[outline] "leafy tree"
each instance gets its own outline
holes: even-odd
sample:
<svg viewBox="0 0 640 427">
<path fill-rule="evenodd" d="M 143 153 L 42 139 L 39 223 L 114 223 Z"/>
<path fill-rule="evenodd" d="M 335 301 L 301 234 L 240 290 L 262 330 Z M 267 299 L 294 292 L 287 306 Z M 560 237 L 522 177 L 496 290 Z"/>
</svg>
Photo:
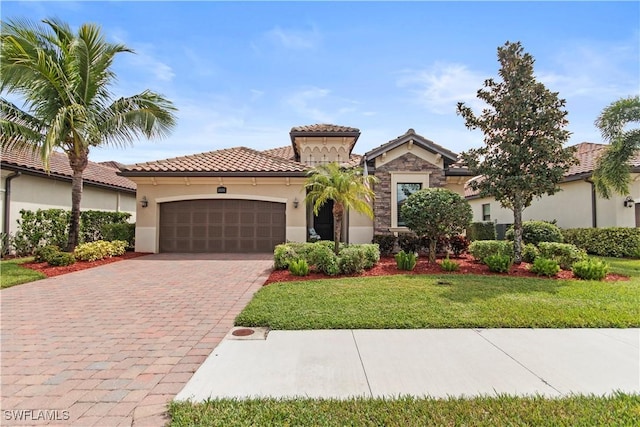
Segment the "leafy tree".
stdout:
<svg viewBox="0 0 640 427">
<path fill-rule="evenodd" d="M 109 89 L 116 77 L 111 67 L 116 54 L 133 51 L 123 45 L 106 42 L 99 26 L 84 23 L 75 34 L 68 25 L 58 20 L 43 20 L 44 25 L 25 21 L 2 22 L 0 57 L 0 92 L 19 95 L 25 103 L 22 109 L 4 98 L 0 98 L 0 125 L 2 146 L 11 149 L 24 149 L 39 152 L 47 170 L 49 157 L 55 149 L 60 149 L 67 154 L 72 172 L 72 205 L 67 250 L 72 251 L 78 243 L 81 198 L 83 186 L 83 172 L 87 165 L 91 147 L 107 145 L 124 146 L 142 136 L 149 138 L 166 135 L 175 124 L 174 107 L 172 103 L 160 95 L 148 90 L 136 95 L 113 100 Z"/>
<path fill-rule="evenodd" d="M 600 195 L 606 198 L 611 196 L 612 191 L 623 195 L 629 193 L 630 175 L 630 167 L 629 162 L 640 150 L 640 128 L 625 130 L 626 126 L 632 123 L 640 124 L 640 96 L 634 96 L 615 101 L 603 110 L 595 123 L 600 130 L 604 140 L 611 144 L 598 160 L 593 176 L 596 189 Z"/>
<path fill-rule="evenodd" d="M 334 162 L 317 166 L 309 171 L 305 187 L 307 191 L 305 201 L 313 204 L 314 215 L 318 215 L 320 208 L 329 200 L 333 200 L 334 234 L 334 252 L 338 255 L 343 220 L 345 212 L 352 209 L 373 218 L 373 211 L 371 205 L 374 195 L 372 187 L 378 180 L 372 175 L 364 176 L 361 168 L 342 168 L 338 163 Z"/>
<path fill-rule="evenodd" d="M 442 188 L 427 188 L 413 193 L 406 200 L 401 209 L 407 227 L 420 237 L 426 237 L 429 241 L 429 262 L 434 263 L 436 259 L 436 247 L 439 239 L 461 233 L 468 227 L 472 220 L 472 211 L 468 202 L 460 195 L 450 190 Z"/>
<path fill-rule="evenodd" d="M 522 212 L 536 198 L 546 194 L 551 195 L 560 190 L 558 186 L 567 170 L 575 161 L 573 149 L 563 147 L 570 134 L 565 128 L 568 123 L 564 109 L 565 99 L 558 99 L 558 93 L 549 91 L 544 85 L 536 80 L 534 74 L 534 58 L 524 51 L 520 43 L 507 43 L 498 49 L 498 59 L 501 66 L 499 73 L 502 81 L 486 80 L 482 89 L 478 90 L 477 97 L 488 105 L 478 117 L 465 103 L 458 103 L 457 111 L 465 120 L 466 128 L 479 129 L 484 133 L 484 147 L 471 149 L 462 156 L 471 171 L 483 177 L 470 182 L 471 189 L 478 190 L 481 197 L 493 197 L 505 208 L 512 210 L 514 215 L 514 251 L 516 264 L 521 262 L 522 229 Z"/>
</svg>

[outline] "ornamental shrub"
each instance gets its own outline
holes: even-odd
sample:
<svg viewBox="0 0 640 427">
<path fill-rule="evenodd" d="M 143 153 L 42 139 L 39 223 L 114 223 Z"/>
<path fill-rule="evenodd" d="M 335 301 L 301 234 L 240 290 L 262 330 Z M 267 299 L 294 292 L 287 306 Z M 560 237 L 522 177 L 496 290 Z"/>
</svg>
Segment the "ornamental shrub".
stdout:
<svg viewBox="0 0 640 427">
<path fill-rule="evenodd" d="M 633 257 L 640 258 L 640 228 L 614 227 L 607 228 L 579 228 L 562 230 L 563 235 L 567 243 L 571 243 L 585 250 L 590 254 L 601 256 L 616 257 Z"/>
<path fill-rule="evenodd" d="M 440 265 L 442 270 L 444 271 L 451 272 L 458 271 L 460 266 L 457 262 L 453 261 L 451 261 L 447 256 L 447 258 L 441 261 Z"/>
<path fill-rule="evenodd" d="M 101 211 L 93 210 L 81 211 L 80 222 L 80 242 L 91 242 L 101 240 L 107 240 L 102 233 L 103 227 L 108 224 L 126 224 L 127 220 L 131 217 L 131 213 L 125 212 Z M 127 240 L 129 239 L 118 238 L 114 240 Z"/>
<path fill-rule="evenodd" d="M 331 246 L 318 243 L 307 244 L 311 247 L 306 253 L 306 259 L 309 265 L 314 266 L 315 270 L 328 275 L 335 275 L 339 273 L 338 260 L 333 250 L 333 243 L 331 242 Z"/>
<path fill-rule="evenodd" d="M 486 264 L 485 260 L 488 256 L 497 255 L 505 255 L 511 258 L 513 257 L 513 243 L 508 241 L 488 240 L 475 240 L 469 246 L 469 252 L 476 260 Z"/>
<path fill-rule="evenodd" d="M 549 277 L 554 276 L 560 271 L 560 267 L 557 261 L 538 256 L 533 262 L 532 266 L 530 267 L 530 271 L 540 276 L 543 275 Z"/>
<path fill-rule="evenodd" d="M 76 259 L 72 253 L 64 252 L 58 252 L 58 253 L 51 255 L 48 261 L 47 261 L 49 265 L 54 266 L 67 266 L 75 263 Z"/>
<path fill-rule="evenodd" d="M 536 258 L 540 255 L 538 248 L 534 245 L 530 243 L 526 243 L 528 244 L 525 244 L 522 250 L 522 260 L 525 262 L 529 263 L 533 263 Z"/>
<path fill-rule="evenodd" d="M 466 234 L 467 238 L 471 241 L 482 240 L 497 240 L 496 226 L 494 222 L 473 222 L 468 226 L 466 230 Z"/>
<path fill-rule="evenodd" d="M 61 247 L 66 246 L 68 235 L 68 226 L 71 212 L 60 209 L 51 209 L 45 210 L 39 209 L 35 211 L 23 210 L 20 211 L 20 217 L 17 221 L 19 229 L 16 233 L 14 239 L 14 245 L 17 255 L 31 255 L 35 249 L 42 246 L 53 245 Z"/>
<path fill-rule="evenodd" d="M 396 237 L 392 234 L 377 234 L 373 236 L 372 242 L 379 245 L 379 250 L 381 255 L 386 256 L 390 256 L 392 253 L 395 246 L 396 241 Z"/>
<path fill-rule="evenodd" d="M 395 259 L 399 270 L 403 270 L 410 271 L 414 269 L 417 263 L 417 255 L 415 252 L 411 252 L 407 253 L 401 250 L 400 252 L 395 255 Z"/>
<path fill-rule="evenodd" d="M 101 231 L 102 238 L 107 241 L 111 241 L 118 240 L 127 242 L 127 248 L 133 249 L 135 245 L 135 223 L 110 223 L 102 226 Z"/>
<path fill-rule="evenodd" d="M 562 243 L 564 240 L 561 230 L 554 224 L 544 221 L 523 221 L 523 232 L 522 236 L 524 244 L 529 243 L 537 245 L 541 242 L 557 242 Z M 514 237 L 514 231 L 512 227 L 505 232 L 505 239 L 513 241 Z"/>
<path fill-rule="evenodd" d="M 360 245 L 355 245 L 349 246 L 341 250 L 338 256 L 338 264 L 340 272 L 344 274 L 355 274 L 364 271 L 366 262 L 365 251 Z"/>
<path fill-rule="evenodd" d="M 124 254 L 126 251 L 127 242 L 123 241 L 117 241 L 109 242 L 101 240 L 93 242 L 84 243 L 77 246 L 74 252 L 76 259 L 84 261 L 94 261 L 103 259 L 107 257 L 118 256 Z"/>
<path fill-rule="evenodd" d="M 284 243 L 275 246 L 274 251 L 274 268 L 278 270 L 283 270 L 288 268 L 291 262 L 298 258 L 298 255 L 295 250 L 290 243 Z"/>
<path fill-rule="evenodd" d="M 306 260 L 302 259 L 294 260 L 289 264 L 289 271 L 292 275 L 299 276 L 307 276 L 309 273 L 309 267 Z"/>
<path fill-rule="evenodd" d="M 56 255 L 61 252 L 60 246 L 52 245 L 47 245 L 42 247 L 38 248 L 34 251 L 35 262 L 49 262 L 49 260 L 52 256 Z"/>
<path fill-rule="evenodd" d="M 448 242 L 449 246 L 455 257 L 458 257 L 462 254 L 467 251 L 469 246 L 470 242 L 465 236 L 461 235 L 455 235 L 450 237 Z"/>
<path fill-rule="evenodd" d="M 552 259 L 558 262 L 558 263 L 563 270 L 569 270 L 575 262 L 581 261 L 586 259 L 587 255 L 585 251 L 576 247 L 575 245 L 563 243 L 547 242 L 541 242 L 538 246 L 539 252 L 541 257 Z"/>
<path fill-rule="evenodd" d="M 511 267 L 513 263 L 513 259 L 510 255 L 502 254 L 496 254 L 487 256 L 484 260 L 484 263 L 489 267 L 490 272 L 504 273 L 508 272 Z"/>
<path fill-rule="evenodd" d="M 365 258 L 365 262 L 364 269 L 370 269 L 378 263 L 380 259 L 380 250 L 378 244 L 361 244 L 357 246 L 362 248 Z"/>
<path fill-rule="evenodd" d="M 423 241 L 421 238 L 409 233 L 405 233 L 399 235 L 397 239 L 398 245 L 403 252 L 410 253 L 418 253 L 423 247 Z"/>
<path fill-rule="evenodd" d="M 574 275 L 580 279 L 587 280 L 602 280 L 605 278 L 609 268 L 608 264 L 601 260 L 591 259 L 587 259 L 575 263 L 572 268 Z"/>
</svg>

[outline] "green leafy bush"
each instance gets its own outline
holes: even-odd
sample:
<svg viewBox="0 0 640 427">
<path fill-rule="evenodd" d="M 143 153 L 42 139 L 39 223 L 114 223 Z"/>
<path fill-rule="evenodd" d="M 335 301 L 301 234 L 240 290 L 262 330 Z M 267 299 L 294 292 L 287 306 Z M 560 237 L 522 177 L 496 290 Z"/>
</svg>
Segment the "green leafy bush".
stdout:
<svg viewBox="0 0 640 427">
<path fill-rule="evenodd" d="M 491 272 L 504 273 L 508 272 L 514 262 L 511 256 L 504 254 L 493 254 L 495 255 L 490 255 L 485 258 L 484 262 L 488 267 Z"/>
<path fill-rule="evenodd" d="M 94 261 L 103 259 L 107 257 L 118 256 L 124 254 L 126 251 L 127 242 L 118 240 L 110 242 L 104 241 L 99 241 L 84 243 L 77 246 L 74 252 L 76 259 L 84 261 Z"/>
<path fill-rule="evenodd" d="M 458 271 L 460 266 L 458 262 L 452 261 L 447 257 L 447 258 L 441 261 L 440 265 L 442 270 L 444 271 L 451 272 Z"/>
<path fill-rule="evenodd" d="M 324 244 L 314 243 L 310 250 L 305 252 L 306 257 L 308 264 L 314 266 L 316 270 L 328 275 L 335 275 L 339 273 L 338 259 L 333 250 L 333 246 L 323 245 Z"/>
<path fill-rule="evenodd" d="M 530 243 L 528 243 L 523 246 L 522 251 L 522 260 L 525 262 L 529 263 L 533 263 L 536 258 L 540 255 L 538 248 L 534 245 Z"/>
<path fill-rule="evenodd" d="M 284 243 L 275 246 L 274 251 L 274 268 L 280 270 L 288 269 L 290 263 L 296 259 L 298 259 L 298 255 L 293 246 L 289 243 Z"/>
<path fill-rule="evenodd" d="M 469 225 L 466 230 L 466 234 L 467 238 L 471 241 L 482 240 L 496 240 L 497 238 L 496 227 L 494 222 L 474 222 Z"/>
<path fill-rule="evenodd" d="M 81 211 L 80 222 L 80 242 L 91 242 L 101 240 L 106 240 L 102 233 L 103 227 L 108 224 L 126 224 L 127 220 L 131 217 L 131 213 L 125 212 L 101 211 L 93 210 Z M 117 238 L 116 240 L 124 240 L 128 241 L 128 239 Z"/>
<path fill-rule="evenodd" d="M 366 269 L 370 269 L 378 263 L 380 259 L 380 250 L 378 244 L 360 244 L 362 245 L 357 245 L 363 249 L 365 259 L 365 263 L 364 268 Z"/>
<path fill-rule="evenodd" d="M 585 250 L 590 254 L 601 256 L 616 257 L 633 257 L 640 258 L 640 228 L 614 227 L 607 228 L 578 228 L 562 230 L 566 243 L 571 243 Z"/>
<path fill-rule="evenodd" d="M 538 246 L 539 252 L 541 257 L 552 259 L 558 262 L 558 263 L 563 270 L 569 270 L 575 262 L 581 261 L 586 259 L 587 255 L 585 251 L 571 244 L 550 242 L 541 242 Z"/>
<path fill-rule="evenodd" d="M 465 236 L 459 235 L 454 235 L 448 239 L 449 246 L 455 257 L 459 257 L 462 254 L 467 251 L 470 244 L 470 242 Z"/>
<path fill-rule="evenodd" d="M 71 212 L 60 209 L 51 209 L 45 210 L 39 209 L 35 211 L 23 210 L 20 211 L 20 217 L 17 221 L 19 228 L 14 237 L 14 248 L 18 256 L 31 255 L 35 249 L 42 246 L 53 245 L 61 247 L 65 247 L 67 242 L 68 234 L 68 226 Z"/>
<path fill-rule="evenodd" d="M 609 268 L 608 264 L 601 260 L 591 259 L 586 260 L 577 262 L 573 265 L 572 270 L 575 276 L 580 279 L 587 280 L 601 280 L 605 278 Z"/>
<path fill-rule="evenodd" d="M 49 260 L 52 256 L 56 255 L 61 252 L 60 246 L 52 245 L 48 245 L 38 248 L 34 252 L 34 262 L 49 262 Z"/>
<path fill-rule="evenodd" d="M 399 235 L 397 239 L 398 245 L 403 252 L 410 253 L 418 253 L 424 247 L 424 242 L 421 238 L 409 233 L 405 233 Z"/>
<path fill-rule="evenodd" d="M 110 241 L 118 240 L 127 242 L 127 247 L 132 249 L 135 245 L 135 223 L 110 223 L 102 226 L 101 233 L 103 240 Z"/>
<path fill-rule="evenodd" d="M 540 242 L 563 242 L 564 240 L 561 230 L 554 224 L 544 221 L 535 221 L 524 221 L 522 225 L 522 238 L 524 243 L 530 243 L 537 246 Z M 512 227 L 505 232 L 505 240 L 514 240 L 514 231 Z"/>
<path fill-rule="evenodd" d="M 532 266 L 530 267 L 530 271 L 540 276 L 542 275 L 550 277 L 556 275 L 560 271 L 560 267 L 557 261 L 538 256 L 533 262 Z"/>
<path fill-rule="evenodd" d="M 373 243 L 379 245 L 379 250 L 382 256 L 390 256 L 392 253 L 395 246 L 396 240 L 396 236 L 389 234 L 377 234 L 373 236 Z"/>
<path fill-rule="evenodd" d="M 417 263 L 417 254 L 414 252 L 410 252 L 408 253 L 401 250 L 400 252 L 395 255 L 395 259 L 399 270 L 403 270 L 410 271 L 414 269 Z"/>
<path fill-rule="evenodd" d="M 302 259 L 294 260 L 289 264 L 289 271 L 292 275 L 299 276 L 307 276 L 309 273 L 309 266 L 306 260 Z"/>
<path fill-rule="evenodd" d="M 351 274 L 364 272 L 366 260 L 364 249 L 359 245 L 355 245 L 346 247 L 340 251 L 338 258 L 339 271 L 344 274 Z"/>
<path fill-rule="evenodd" d="M 469 246 L 469 252 L 476 260 L 486 264 L 485 259 L 490 256 L 495 255 L 506 255 L 512 258 L 513 256 L 513 243 L 508 241 L 488 240 L 475 240 Z"/>
<path fill-rule="evenodd" d="M 52 266 L 65 266 L 73 264 L 76 262 L 76 259 L 72 253 L 64 252 L 58 252 L 58 253 L 51 255 L 47 262 Z"/>
</svg>

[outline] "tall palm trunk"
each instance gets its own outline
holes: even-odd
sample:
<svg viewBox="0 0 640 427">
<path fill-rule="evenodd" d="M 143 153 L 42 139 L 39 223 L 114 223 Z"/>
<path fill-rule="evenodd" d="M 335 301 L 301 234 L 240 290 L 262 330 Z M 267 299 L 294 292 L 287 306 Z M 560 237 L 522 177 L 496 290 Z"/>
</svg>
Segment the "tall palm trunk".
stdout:
<svg viewBox="0 0 640 427">
<path fill-rule="evenodd" d="M 334 218 L 334 251 L 337 256 L 339 253 L 339 244 L 341 237 L 342 224 L 343 220 L 344 212 L 344 206 L 340 203 L 335 200 L 332 211 Z"/>
<path fill-rule="evenodd" d="M 71 253 L 79 243 L 80 225 L 80 210 L 83 188 L 83 173 L 87 166 L 88 162 L 88 150 L 84 150 L 79 153 L 72 150 L 68 154 L 70 166 L 73 172 L 72 181 L 72 205 L 69 229 L 68 241 L 66 250 Z"/>
</svg>

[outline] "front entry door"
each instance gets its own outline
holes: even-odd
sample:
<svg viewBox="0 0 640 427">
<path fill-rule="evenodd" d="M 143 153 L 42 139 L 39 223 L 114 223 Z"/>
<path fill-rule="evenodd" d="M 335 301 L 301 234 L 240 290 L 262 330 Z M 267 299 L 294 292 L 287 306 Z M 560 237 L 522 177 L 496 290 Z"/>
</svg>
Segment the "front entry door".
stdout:
<svg viewBox="0 0 640 427">
<path fill-rule="evenodd" d="M 333 201 L 329 199 L 319 210 L 318 215 L 313 217 L 313 226 L 317 233 L 321 238 L 323 240 L 333 240 L 333 230 L 334 226 L 332 208 L 333 210 Z"/>
</svg>

